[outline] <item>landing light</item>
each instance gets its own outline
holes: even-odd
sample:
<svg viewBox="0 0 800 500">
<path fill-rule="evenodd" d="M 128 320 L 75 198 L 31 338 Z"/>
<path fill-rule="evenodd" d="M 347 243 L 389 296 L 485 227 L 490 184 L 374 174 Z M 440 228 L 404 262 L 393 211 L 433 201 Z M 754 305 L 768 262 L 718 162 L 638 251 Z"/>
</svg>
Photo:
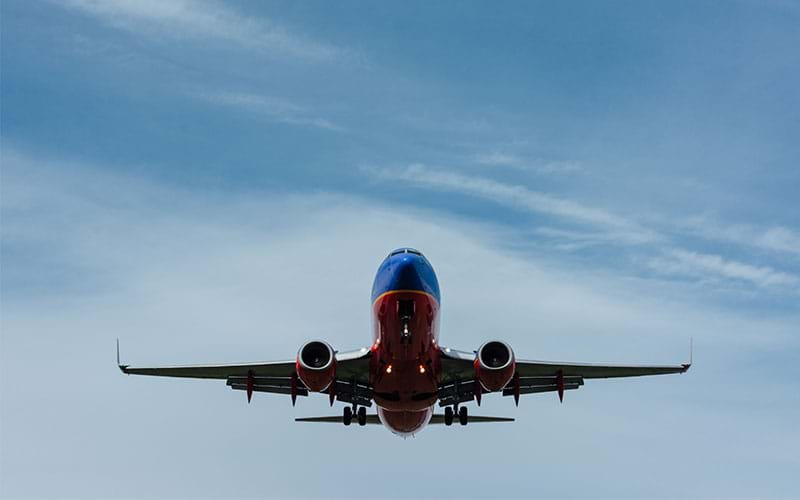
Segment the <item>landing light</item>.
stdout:
<svg viewBox="0 0 800 500">
<path fill-rule="evenodd" d="M 386 371 L 387 374 L 391 374 L 392 370 L 392 366 L 391 364 L 387 366 L 385 371 Z"/>
<path fill-rule="evenodd" d="M 421 365 L 420 364 L 419 369 L 420 374 L 424 374 L 426 370 L 424 366 L 425 365 Z"/>
</svg>

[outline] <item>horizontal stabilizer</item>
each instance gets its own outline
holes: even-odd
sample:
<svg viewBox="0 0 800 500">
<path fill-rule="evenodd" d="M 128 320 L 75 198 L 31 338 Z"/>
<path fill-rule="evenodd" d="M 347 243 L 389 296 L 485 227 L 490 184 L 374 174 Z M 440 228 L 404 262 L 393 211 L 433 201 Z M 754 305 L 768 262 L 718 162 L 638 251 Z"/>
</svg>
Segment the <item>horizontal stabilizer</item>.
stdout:
<svg viewBox="0 0 800 500">
<path fill-rule="evenodd" d="M 330 423 L 334 423 L 343 424 L 343 416 L 322 416 L 320 417 L 305 417 L 295 418 L 296 423 L 297 422 Z M 371 425 L 380 425 L 381 423 L 377 414 L 371 414 L 367 415 L 366 424 Z M 354 416 L 354 423 L 357 423 L 357 420 Z"/>
<path fill-rule="evenodd" d="M 331 423 L 342 424 L 342 416 L 322 416 L 320 417 L 305 417 L 295 418 L 296 422 Z M 488 416 L 474 416 L 470 415 L 468 418 L 469 423 L 505 422 L 513 422 L 515 418 Z M 444 414 L 434 414 L 431 418 L 429 424 L 434 425 L 444 424 Z M 376 425 L 381 423 L 377 414 L 367 415 L 366 425 Z"/>
<path fill-rule="evenodd" d="M 516 419 L 508 417 L 485 416 L 477 415 L 469 415 L 468 420 L 469 423 L 482 423 L 505 422 L 512 422 Z M 429 423 L 431 425 L 437 425 L 445 423 L 443 414 L 434 414 L 431 419 Z M 458 421 L 458 416 L 455 419 L 456 424 Z"/>
</svg>

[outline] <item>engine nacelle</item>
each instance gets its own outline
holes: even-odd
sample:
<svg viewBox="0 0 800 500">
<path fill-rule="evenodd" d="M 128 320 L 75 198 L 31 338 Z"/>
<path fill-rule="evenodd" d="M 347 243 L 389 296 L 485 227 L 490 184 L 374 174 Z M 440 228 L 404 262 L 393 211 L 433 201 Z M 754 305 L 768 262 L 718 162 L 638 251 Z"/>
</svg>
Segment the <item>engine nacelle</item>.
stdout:
<svg viewBox="0 0 800 500">
<path fill-rule="evenodd" d="M 321 341 L 311 341 L 306 343 L 299 349 L 296 362 L 296 369 L 298 377 L 309 390 L 315 392 L 321 392 L 328 388 L 335 378 L 335 353 L 331 346 L 325 342 Z"/>
<path fill-rule="evenodd" d="M 477 378 L 480 383 L 485 390 L 491 392 L 502 390 L 514 376 L 515 370 L 515 360 L 513 351 L 509 345 L 500 341 L 491 341 L 482 345 L 478 350 L 474 364 Z"/>
</svg>

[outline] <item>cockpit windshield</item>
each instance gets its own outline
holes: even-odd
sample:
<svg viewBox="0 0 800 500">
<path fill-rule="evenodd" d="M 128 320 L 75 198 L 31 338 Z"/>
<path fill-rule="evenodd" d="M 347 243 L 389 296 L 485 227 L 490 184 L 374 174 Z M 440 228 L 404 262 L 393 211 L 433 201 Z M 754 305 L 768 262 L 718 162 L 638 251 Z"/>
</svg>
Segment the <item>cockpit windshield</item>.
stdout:
<svg viewBox="0 0 800 500">
<path fill-rule="evenodd" d="M 422 253 L 415 249 L 411 248 L 402 248 L 392 251 L 388 256 L 392 256 L 405 253 L 408 253 L 417 255 L 422 256 Z"/>
</svg>

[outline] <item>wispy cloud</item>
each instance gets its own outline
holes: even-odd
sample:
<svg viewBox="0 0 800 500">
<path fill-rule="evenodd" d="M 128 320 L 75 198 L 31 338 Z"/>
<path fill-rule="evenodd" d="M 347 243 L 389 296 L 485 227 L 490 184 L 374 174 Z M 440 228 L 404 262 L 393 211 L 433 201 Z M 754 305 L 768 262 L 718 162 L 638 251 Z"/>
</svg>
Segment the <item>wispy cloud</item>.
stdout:
<svg viewBox="0 0 800 500">
<path fill-rule="evenodd" d="M 269 96 L 235 92 L 195 92 L 194 96 L 211 103 L 238 109 L 257 114 L 276 122 L 293 125 L 314 127 L 334 131 L 343 131 L 344 129 L 328 120 L 314 115 L 311 111 L 288 100 Z"/>
<path fill-rule="evenodd" d="M 343 54 L 343 50 L 332 45 L 314 40 L 293 32 L 266 19 L 245 16 L 224 4 L 211 0 L 205 1 L 183 0 L 68 0 L 58 5 L 93 16 L 110 25 L 143 36 L 154 36 L 198 40 L 213 40 L 236 44 L 244 47 L 300 59 L 321 61 L 335 59 Z"/>
<path fill-rule="evenodd" d="M 544 161 L 536 159 L 529 159 L 510 153 L 499 151 L 493 151 L 488 153 L 482 153 L 475 156 L 475 162 L 482 165 L 504 167 L 509 167 L 541 174 L 567 174 L 579 172 L 584 169 L 579 163 L 571 161 Z"/>
<path fill-rule="evenodd" d="M 650 242 L 659 238 L 658 234 L 640 226 L 632 221 L 597 208 L 589 207 L 577 202 L 527 188 L 521 185 L 513 185 L 478 176 L 471 176 L 440 169 L 432 169 L 420 164 L 413 164 L 404 168 L 382 168 L 364 167 L 364 171 L 375 178 L 383 180 L 400 180 L 416 186 L 476 196 L 504 206 L 533 213 L 544 214 L 594 226 L 598 226 L 614 232 L 616 239 L 631 244 Z"/>
<path fill-rule="evenodd" d="M 114 336 L 123 338 L 123 361 L 147 364 L 250 361 L 290 357 L 307 338 L 323 338 L 342 350 L 368 343 L 368 288 L 382 256 L 393 246 L 413 242 L 429 255 L 446 290 L 446 312 L 442 325 L 442 340 L 453 347 L 472 350 L 499 328 L 521 358 L 663 363 L 683 361 L 686 338 L 695 337 L 699 363 L 687 376 L 594 384 L 573 395 L 569 413 L 554 398 L 529 400 L 516 411 L 521 425 L 551 422 L 578 433 L 565 442 L 563 435 L 476 427 L 473 440 L 450 440 L 458 454 L 505 439 L 517 439 L 521 448 L 543 447 L 557 452 L 532 456 L 531 467 L 553 471 L 543 485 L 550 491 L 563 493 L 563 481 L 548 479 L 566 467 L 591 480 L 591 487 L 568 490 L 574 497 L 615 490 L 621 462 L 628 477 L 643 477 L 652 467 L 640 448 L 643 439 L 682 467 L 673 472 L 703 471 L 690 478 L 696 490 L 736 495 L 726 475 L 732 470 L 761 484 L 788 484 L 785 472 L 798 469 L 794 385 L 797 313 L 766 318 L 733 309 L 719 310 L 684 293 L 669 294 L 658 283 L 627 280 L 608 272 L 597 276 L 565 264 L 505 252 L 485 226 L 430 213 L 417 213 L 346 195 L 208 192 L 182 189 L 79 163 L 10 154 L 4 143 L 2 196 L 3 252 L 2 355 L 3 488 L 6 495 L 105 497 L 108 491 L 125 491 L 134 496 L 199 496 L 214 490 L 239 499 L 259 495 L 261 483 L 227 480 L 219 466 L 253 477 L 265 470 L 283 471 L 270 484 L 270 493 L 280 496 L 296 495 L 308 454 L 292 444 L 317 431 L 335 447 L 364 447 L 393 437 L 375 431 L 347 433 L 293 425 L 292 417 L 329 413 L 327 397 L 306 397 L 298 408 L 268 396 L 254 399 L 251 407 L 222 385 L 162 379 L 137 379 L 114 375 Z M 379 489 L 393 471 L 418 456 L 432 457 L 450 433 L 433 427 L 411 447 L 403 446 L 380 463 L 365 462 L 364 488 Z M 352 465 L 333 460 L 301 493 L 325 497 L 327 485 L 348 473 Z M 41 259 L 12 249 L 31 244 L 50 263 L 41 289 L 29 294 L 15 287 L 39 278 Z M 485 473 L 484 463 L 438 463 L 445 476 Z M 476 494 L 473 485 L 433 486 L 435 496 Z M 510 411 L 508 398 L 486 396 L 481 408 L 487 413 Z M 177 458 L 153 467 L 152 451 L 168 441 Z M 66 390 L 44 398 L 28 387 L 51 384 L 54 372 Z M 588 464 L 573 459 L 588 443 L 608 458 Z M 529 481 L 509 485 L 510 496 L 531 497 Z M 702 464 L 727 460 L 727 470 L 710 478 Z M 223 421 L 242 422 L 225 433 L 207 432 Z M 42 470 L 62 471 L 57 481 L 36 481 Z M 280 430 L 253 437 L 252 429 L 260 425 Z M 653 486 L 644 480 L 635 491 L 645 497 Z M 105 459 L 121 449 L 124 466 Z M 288 450 L 280 456 L 263 454 L 264 447 Z M 501 469 L 513 468 L 518 457 L 505 457 Z M 54 426 L 50 410 L 58 403 L 61 415 Z M 737 430 L 738 443 L 730 445 L 731 428 Z M 65 273 L 65 265 L 79 267 L 81 273 Z M 9 281 L 6 270 L 14 270 L 19 279 Z M 29 370 L 34 361 L 49 370 Z M 653 433 L 653 421 L 666 432 Z M 206 460 L 211 449 L 220 459 Z M 682 486 L 666 493 L 680 496 Z M 753 413 L 753 405 L 770 409 Z M 754 475 L 753 466 L 767 464 Z"/>
<path fill-rule="evenodd" d="M 660 273 L 698 278 L 715 280 L 722 279 L 744 281 L 760 287 L 792 287 L 797 285 L 800 281 L 797 276 L 784 272 L 779 271 L 767 266 L 757 266 L 726 259 L 719 255 L 705 254 L 678 249 L 669 250 L 663 257 L 654 258 L 648 263 L 649 267 Z"/>
<path fill-rule="evenodd" d="M 480 164 L 496 166 L 511 166 L 515 167 L 520 165 L 523 161 L 519 157 L 514 155 L 497 151 L 480 154 L 476 156 L 475 160 Z"/>
<path fill-rule="evenodd" d="M 752 247 L 773 252 L 786 253 L 800 256 L 800 233 L 789 228 L 779 225 L 772 225 L 758 226 L 738 224 L 728 224 L 703 216 L 693 217 L 682 223 L 686 230 L 707 239 L 730 242 L 738 245 Z"/>
</svg>

